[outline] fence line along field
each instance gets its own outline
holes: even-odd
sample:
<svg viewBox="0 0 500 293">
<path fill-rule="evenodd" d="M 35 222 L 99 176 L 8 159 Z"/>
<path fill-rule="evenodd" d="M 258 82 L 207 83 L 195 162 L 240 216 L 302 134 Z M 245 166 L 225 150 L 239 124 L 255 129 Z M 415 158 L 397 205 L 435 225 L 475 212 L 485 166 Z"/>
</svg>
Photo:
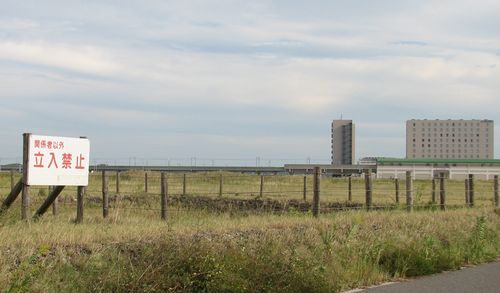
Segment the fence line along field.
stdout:
<svg viewBox="0 0 500 293">
<path fill-rule="evenodd" d="M 204 172 L 202 173 L 174 173 L 166 174 L 168 187 L 168 195 L 173 198 L 180 197 L 195 197 L 209 199 L 222 199 L 243 201 L 259 199 L 281 202 L 295 201 L 302 202 L 311 202 L 313 197 L 313 175 L 262 175 L 221 172 Z M 150 206 L 158 202 L 161 191 L 160 172 L 143 171 L 129 171 L 127 172 L 107 172 L 109 194 L 112 200 L 119 199 L 127 200 L 136 204 L 142 203 Z M 320 203 L 327 203 L 351 204 L 353 208 L 366 203 L 366 186 L 364 177 L 340 178 L 322 176 L 320 186 L 321 194 Z M 405 203 L 406 182 L 403 178 L 397 181 L 389 179 L 372 179 L 371 198 L 372 204 L 376 207 L 393 207 Z M 434 203 L 439 203 L 439 180 L 434 181 L 434 192 L 432 180 L 412 180 L 413 203 L 416 207 L 432 205 L 432 194 L 434 193 Z M 460 180 L 445 180 L 446 205 L 453 206 L 466 206 L 467 182 Z M 478 206 L 494 206 L 494 180 L 474 180 L 474 204 Z M 89 185 L 86 190 L 86 201 L 96 202 L 102 197 L 102 172 L 95 172 L 90 174 Z M 19 180 L 22 175 L 18 173 L 0 172 L 0 190 L 4 195 L 10 191 L 11 185 Z M 42 202 L 48 194 L 49 188 L 35 186 L 30 189 L 32 205 Z M 72 203 L 76 195 L 76 187 L 66 187 L 59 197 L 59 201 L 65 203 Z"/>
</svg>

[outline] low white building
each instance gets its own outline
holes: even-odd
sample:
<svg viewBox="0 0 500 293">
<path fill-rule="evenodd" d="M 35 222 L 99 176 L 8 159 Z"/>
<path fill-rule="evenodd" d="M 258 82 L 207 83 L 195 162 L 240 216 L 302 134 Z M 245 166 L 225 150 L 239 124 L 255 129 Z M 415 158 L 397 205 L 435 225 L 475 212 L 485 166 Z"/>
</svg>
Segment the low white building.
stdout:
<svg viewBox="0 0 500 293">
<path fill-rule="evenodd" d="M 431 159 L 405 159 L 383 158 L 377 158 L 377 169 L 376 174 L 377 178 L 405 178 L 407 171 L 412 171 L 413 179 L 430 179 L 443 173 L 447 179 L 464 179 L 470 174 L 474 174 L 475 178 L 480 179 L 488 180 L 492 179 L 494 175 L 500 175 L 500 160 L 495 160 L 491 159 L 487 160 L 461 159 L 463 160 Z"/>
</svg>

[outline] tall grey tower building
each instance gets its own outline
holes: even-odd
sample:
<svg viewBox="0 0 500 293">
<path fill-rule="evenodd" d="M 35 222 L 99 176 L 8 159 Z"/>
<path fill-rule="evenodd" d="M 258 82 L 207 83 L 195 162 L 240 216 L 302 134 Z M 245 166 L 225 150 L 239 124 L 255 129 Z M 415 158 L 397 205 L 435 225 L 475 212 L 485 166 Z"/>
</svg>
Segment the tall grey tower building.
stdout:
<svg viewBox="0 0 500 293">
<path fill-rule="evenodd" d="M 491 120 L 408 120 L 406 123 L 406 159 L 494 159 L 494 122 Z"/>
<path fill-rule="evenodd" d="M 343 164 L 348 165 L 354 164 L 355 160 L 355 129 L 354 125 L 351 120 L 333 120 L 331 127 L 331 160 L 333 165 Z"/>
</svg>

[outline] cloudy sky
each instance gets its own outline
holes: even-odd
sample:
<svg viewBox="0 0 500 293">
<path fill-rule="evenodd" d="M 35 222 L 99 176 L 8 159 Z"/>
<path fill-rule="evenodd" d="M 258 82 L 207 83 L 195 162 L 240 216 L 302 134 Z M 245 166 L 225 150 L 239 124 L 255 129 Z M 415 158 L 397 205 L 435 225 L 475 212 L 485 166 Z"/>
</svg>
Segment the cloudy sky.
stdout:
<svg viewBox="0 0 500 293">
<path fill-rule="evenodd" d="M 129 161 L 134 157 L 152 162 L 189 162 L 196 158 L 198 163 L 227 164 L 244 160 L 254 164 L 280 164 L 280 159 L 300 163 L 306 160 L 328 162 L 330 155 L 330 122 L 341 117 L 354 120 L 356 127 L 356 158 L 367 156 L 388 156 L 403 157 L 405 153 L 405 121 L 412 118 L 443 119 L 500 119 L 500 2 L 496 0 L 384 1 L 366 0 L 322 1 L 268 0 L 238 1 L 221 0 L 171 1 L 167 0 L 119 1 L 56 1 L 0 0 L 0 69 L 1 161 L 21 157 L 21 134 L 25 132 L 61 136 L 89 136 L 94 160 Z M 500 126 L 496 126 L 495 154 L 500 155 Z"/>
</svg>

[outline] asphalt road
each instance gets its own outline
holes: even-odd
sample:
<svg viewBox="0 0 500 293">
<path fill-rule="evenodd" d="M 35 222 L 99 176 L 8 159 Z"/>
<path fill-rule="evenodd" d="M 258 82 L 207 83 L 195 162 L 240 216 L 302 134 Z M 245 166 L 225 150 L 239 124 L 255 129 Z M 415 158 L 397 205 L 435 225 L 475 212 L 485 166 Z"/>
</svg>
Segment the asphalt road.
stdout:
<svg viewBox="0 0 500 293">
<path fill-rule="evenodd" d="M 488 264 L 480 265 L 476 267 L 467 268 L 457 271 L 447 272 L 435 275 L 423 277 L 402 282 L 389 284 L 358 291 L 365 293 L 398 293 L 402 292 L 409 293 L 418 293 L 423 292 L 428 293 L 439 292 L 468 293 L 472 292 L 489 293 L 500 293 L 500 261 Z"/>
</svg>

